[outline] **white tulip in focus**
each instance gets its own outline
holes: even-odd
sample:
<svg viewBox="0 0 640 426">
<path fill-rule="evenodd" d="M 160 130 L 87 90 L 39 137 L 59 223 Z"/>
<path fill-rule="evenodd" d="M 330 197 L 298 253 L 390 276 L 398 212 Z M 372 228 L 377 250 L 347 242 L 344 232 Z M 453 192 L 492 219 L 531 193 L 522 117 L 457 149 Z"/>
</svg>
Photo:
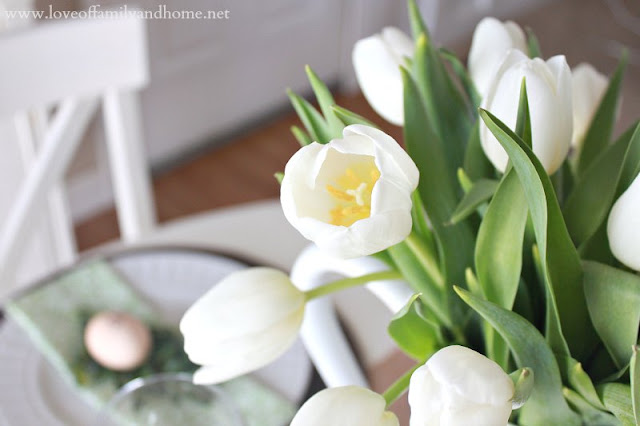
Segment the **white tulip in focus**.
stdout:
<svg viewBox="0 0 640 426">
<path fill-rule="evenodd" d="M 469 53 L 468 62 L 469 73 L 480 95 L 484 97 L 489 89 L 489 87 L 494 75 L 505 56 L 510 49 L 517 49 L 523 52 L 527 52 L 527 46 L 524 32 L 519 25 L 511 21 L 501 22 L 495 18 L 491 17 L 486 17 L 479 22 L 474 32 L 472 42 Z"/>
<path fill-rule="evenodd" d="M 426 364 L 415 371 L 411 378 L 408 398 L 411 409 L 410 426 L 506 426 L 512 409 L 512 398 L 515 391 L 513 381 L 495 362 L 468 348 L 454 345 L 443 348 L 431 357 Z"/>
<path fill-rule="evenodd" d="M 386 403 L 382 396 L 368 389 L 356 386 L 346 386 L 326 389 L 316 394 L 302 406 L 289 426 L 399 426 L 399 422 L 394 413 L 385 410 Z"/>
<path fill-rule="evenodd" d="M 585 136 L 596 110 L 600 103 L 608 85 L 608 81 L 607 77 L 600 73 L 592 66 L 586 63 L 581 63 L 572 70 L 573 115 L 573 129 L 572 146 L 579 148 Z"/>
<path fill-rule="evenodd" d="M 405 64 L 404 57 L 412 58 L 414 49 L 412 40 L 399 29 L 392 27 L 386 27 L 380 33 L 358 41 L 355 45 L 352 54 L 352 60 L 358 82 L 361 89 L 368 102 L 376 112 L 386 120 L 397 125 L 403 125 L 404 121 L 403 92 L 403 84 L 399 67 Z"/>
<path fill-rule="evenodd" d="M 516 126 L 521 84 L 525 77 L 529 104 L 533 150 L 549 175 L 553 174 L 562 164 L 566 157 L 570 148 L 573 128 L 573 119 L 571 73 L 564 56 L 554 56 L 545 62 L 539 58 L 531 59 L 518 50 L 511 50 L 507 55 L 497 71 L 482 104 L 483 108 L 489 111 L 513 130 Z M 482 121 L 480 129 L 480 138 L 483 149 L 488 158 L 499 171 L 503 172 L 508 162 L 508 154 Z"/>
<path fill-rule="evenodd" d="M 419 175 L 418 169 L 409 156 L 394 139 L 378 129 L 361 125 L 350 125 L 343 130 L 343 139 L 335 139 L 324 145 L 315 142 L 302 148 L 291 157 L 287 164 L 281 186 L 281 202 L 286 219 L 306 238 L 316 243 L 318 247 L 342 258 L 353 258 L 372 254 L 403 241 L 411 231 L 412 225 L 411 210 L 412 205 L 411 194 L 417 187 Z"/>
<path fill-rule="evenodd" d="M 615 257 L 621 262 L 632 269 L 640 272 L 640 174 L 630 186 L 615 203 L 609 215 L 607 232 L 611 250 Z"/>
<path fill-rule="evenodd" d="M 270 363 L 284 353 L 294 342 L 302 322 L 305 304 L 305 295 L 293 285 L 285 273 L 271 268 L 260 267 L 247 269 L 231 274 L 216 285 L 193 304 L 184 315 L 180 323 L 180 330 L 184 337 L 184 349 L 191 361 L 202 366 L 194 375 L 194 382 L 205 384 L 219 383 L 257 369 Z"/>
</svg>

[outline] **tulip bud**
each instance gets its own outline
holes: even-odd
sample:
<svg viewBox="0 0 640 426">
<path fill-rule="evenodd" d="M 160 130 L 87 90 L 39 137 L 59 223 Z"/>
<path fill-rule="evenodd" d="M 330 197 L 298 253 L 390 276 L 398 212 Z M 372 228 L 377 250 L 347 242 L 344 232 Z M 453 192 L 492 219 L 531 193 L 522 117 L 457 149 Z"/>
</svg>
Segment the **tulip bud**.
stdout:
<svg viewBox="0 0 640 426">
<path fill-rule="evenodd" d="M 326 389 L 316 394 L 302 406 L 289 426 L 324 426 L 328 425 L 337 426 L 399 426 L 399 422 L 394 413 L 385 410 L 386 403 L 382 396 L 370 390 L 355 386 L 341 387 Z"/>
<path fill-rule="evenodd" d="M 433 425 L 446 426 L 496 426 L 507 425 L 512 408 L 512 400 L 515 391 L 513 381 L 495 362 L 468 348 L 454 345 L 443 348 L 431 357 L 426 364 L 415 371 L 411 378 L 408 398 L 411 409 L 410 426 L 429 426 Z"/>
<path fill-rule="evenodd" d="M 305 295 L 292 284 L 287 275 L 282 272 L 271 268 L 260 267 L 247 269 L 229 275 L 196 301 L 185 313 L 180 323 L 180 330 L 184 337 L 184 349 L 191 361 L 202 366 L 194 375 L 194 383 L 209 384 L 222 382 L 265 366 L 280 356 L 294 343 L 302 322 L 305 304 Z"/>
<path fill-rule="evenodd" d="M 613 254 L 619 261 L 634 270 L 640 271 L 640 175 L 638 175 L 630 186 L 615 203 L 609 215 L 607 231 L 610 247 Z"/>
<path fill-rule="evenodd" d="M 483 98 L 486 94 L 494 75 L 505 56 L 510 49 L 517 49 L 523 52 L 527 52 L 527 46 L 524 33 L 518 24 L 511 21 L 507 21 L 503 23 L 492 17 L 486 17 L 479 22 L 474 32 L 468 58 L 468 66 L 471 77 L 479 93 Z"/>
<path fill-rule="evenodd" d="M 538 58 L 530 59 L 519 50 L 511 50 L 507 55 L 497 71 L 482 105 L 510 128 L 515 130 L 521 84 L 524 77 L 526 84 L 531 124 L 532 148 L 548 174 L 552 174 L 561 166 L 567 155 L 570 147 L 573 128 L 572 124 L 573 120 L 571 78 L 571 73 L 564 56 L 555 56 L 545 62 Z M 488 158 L 499 171 L 503 172 L 508 162 L 508 155 L 484 123 L 481 123 L 480 136 L 482 147 Z"/>
<path fill-rule="evenodd" d="M 372 254 L 385 249 L 404 240 L 412 229 L 411 209 L 412 205 L 411 194 L 417 187 L 419 175 L 418 169 L 409 156 L 394 139 L 378 129 L 361 125 L 350 125 L 343 130 L 343 139 L 335 139 L 324 145 L 315 143 L 305 146 L 292 156 L 285 168 L 285 175 L 281 184 L 281 202 L 286 219 L 306 238 L 315 242 L 318 247 L 342 258 L 353 258 Z"/>
<path fill-rule="evenodd" d="M 608 81 L 607 77 L 600 73 L 592 66 L 586 63 L 582 63 L 573 69 L 572 74 L 573 116 L 573 127 L 572 146 L 579 149 L 590 125 L 596 110 L 600 103 L 608 85 Z"/>
<path fill-rule="evenodd" d="M 352 55 L 353 64 L 358 82 L 365 97 L 374 110 L 387 121 L 397 125 L 403 125 L 404 121 L 403 92 L 403 83 L 399 67 L 405 64 L 405 57 L 411 58 L 413 54 L 413 41 L 404 33 L 395 27 L 387 27 L 380 33 L 361 40 L 355 44 Z"/>
</svg>

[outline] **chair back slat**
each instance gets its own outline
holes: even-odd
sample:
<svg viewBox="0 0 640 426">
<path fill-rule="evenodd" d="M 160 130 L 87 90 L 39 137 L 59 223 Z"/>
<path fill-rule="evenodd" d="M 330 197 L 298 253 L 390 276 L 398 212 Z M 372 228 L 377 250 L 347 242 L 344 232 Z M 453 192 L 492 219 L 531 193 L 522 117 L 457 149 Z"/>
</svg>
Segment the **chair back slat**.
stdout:
<svg viewBox="0 0 640 426">
<path fill-rule="evenodd" d="M 0 68 L 0 117 L 33 107 L 54 104 L 71 97 L 84 97 L 97 96 L 107 88 L 139 89 L 148 83 L 147 42 L 144 20 L 126 17 L 119 19 L 83 20 L 57 23 L 13 31 L 0 38 L 0 56 L 4 64 Z"/>
</svg>

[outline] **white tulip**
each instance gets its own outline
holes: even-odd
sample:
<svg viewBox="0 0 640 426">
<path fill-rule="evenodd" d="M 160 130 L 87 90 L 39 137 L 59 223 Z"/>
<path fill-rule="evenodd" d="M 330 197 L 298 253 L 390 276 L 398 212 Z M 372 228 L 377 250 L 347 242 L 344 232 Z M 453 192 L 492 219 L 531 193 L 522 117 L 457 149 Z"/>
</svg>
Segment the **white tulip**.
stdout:
<svg viewBox="0 0 640 426">
<path fill-rule="evenodd" d="M 608 78 L 599 72 L 592 66 L 586 63 L 581 63 L 572 70 L 573 115 L 573 129 L 572 146 L 579 148 L 585 136 L 596 110 L 600 103 L 608 85 Z"/>
<path fill-rule="evenodd" d="M 419 176 L 418 169 L 409 156 L 394 139 L 378 129 L 361 125 L 350 125 L 343 130 L 343 139 L 335 139 L 324 145 L 315 142 L 302 148 L 292 156 L 285 168 L 285 174 L 281 186 L 281 202 L 286 218 L 304 237 L 316 243 L 318 247 L 342 258 L 352 258 L 373 254 L 403 241 L 411 231 L 411 194 L 417 187 Z"/>
<path fill-rule="evenodd" d="M 404 121 L 403 90 L 402 76 L 399 67 L 405 64 L 405 57 L 412 58 L 414 49 L 412 40 L 399 29 L 392 27 L 386 27 L 380 33 L 358 41 L 355 45 L 352 54 L 352 60 L 358 82 L 363 93 L 369 103 L 376 112 L 386 120 L 397 125 L 403 125 Z"/>
<path fill-rule="evenodd" d="M 398 426 L 399 422 L 394 413 L 385 410 L 386 403 L 382 396 L 368 389 L 356 386 L 346 386 L 326 389 L 317 393 L 302 406 L 289 426 Z"/>
<path fill-rule="evenodd" d="M 615 203 L 609 215 L 607 231 L 611 250 L 615 257 L 621 262 L 632 269 L 640 272 L 640 175 L 638 175 L 630 186 Z"/>
<path fill-rule="evenodd" d="M 527 52 L 527 46 L 524 32 L 517 24 L 511 21 L 501 22 L 495 18 L 491 17 L 486 17 L 480 21 L 475 30 L 473 36 L 468 58 L 468 66 L 470 75 L 480 95 L 484 97 L 489 89 L 492 79 L 504 57 L 510 49 L 517 49 L 523 52 Z"/>
<path fill-rule="evenodd" d="M 512 399 L 515 391 L 513 381 L 495 362 L 468 348 L 454 345 L 443 348 L 431 357 L 424 366 L 417 369 L 411 377 L 408 398 L 411 409 L 410 426 L 496 426 L 507 425 L 512 408 Z"/>
<path fill-rule="evenodd" d="M 545 62 L 539 58 L 531 59 L 518 50 L 511 50 L 507 55 L 497 71 L 482 105 L 510 128 L 515 129 L 522 80 L 525 78 L 529 104 L 533 150 L 547 172 L 551 175 L 561 166 L 567 155 L 570 147 L 573 128 L 571 73 L 564 56 L 554 56 Z M 482 147 L 488 158 L 499 171 L 503 172 L 508 162 L 508 155 L 484 123 L 481 123 L 480 136 Z"/>
<path fill-rule="evenodd" d="M 194 375 L 194 382 L 206 384 L 219 383 L 265 366 L 280 356 L 294 343 L 302 322 L 305 304 L 305 295 L 292 284 L 287 275 L 282 272 L 271 268 L 260 267 L 243 270 L 227 276 L 193 304 L 184 315 L 180 323 L 180 330 L 184 337 L 184 349 L 191 361 L 202 366 Z"/>
</svg>

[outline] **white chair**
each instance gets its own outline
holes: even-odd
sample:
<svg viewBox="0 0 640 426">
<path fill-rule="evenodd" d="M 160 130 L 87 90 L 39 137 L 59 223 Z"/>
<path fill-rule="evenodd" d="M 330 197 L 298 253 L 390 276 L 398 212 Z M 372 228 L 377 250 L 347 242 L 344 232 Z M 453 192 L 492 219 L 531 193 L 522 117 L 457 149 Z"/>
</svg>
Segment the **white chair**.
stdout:
<svg viewBox="0 0 640 426">
<path fill-rule="evenodd" d="M 0 227 L 0 300 L 24 281 L 16 279 L 16 270 L 20 260 L 31 255 L 24 251 L 31 233 L 37 228 L 41 214 L 47 213 L 52 246 L 46 248 L 56 256 L 40 275 L 71 261 L 75 256 L 72 229 L 61 184 L 65 173 L 89 120 L 101 103 L 103 111 L 113 186 L 122 240 L 129 242 L 138 240 L 152 229 L 155 222 L 149 177 L 144 154 L 136 92 L 148 83 L 148 75 L 146 30 L 144 21 L 133 18 L 74 21 L 44 25 L 3 35 L 0 39 L 0 57 L 4 63 L 0 70 L 0 124 L 4 131 L 3 150 L 10 152 L 18 147 L 22 154 L 25 176 L 23 182 L 3 181 L 3 196 L 12 193 L 14 200 Z M 14 132 L 8 131 L 12 122 Z M 5 137 L 12 133 L 15 139 Z"/>
</svg>

